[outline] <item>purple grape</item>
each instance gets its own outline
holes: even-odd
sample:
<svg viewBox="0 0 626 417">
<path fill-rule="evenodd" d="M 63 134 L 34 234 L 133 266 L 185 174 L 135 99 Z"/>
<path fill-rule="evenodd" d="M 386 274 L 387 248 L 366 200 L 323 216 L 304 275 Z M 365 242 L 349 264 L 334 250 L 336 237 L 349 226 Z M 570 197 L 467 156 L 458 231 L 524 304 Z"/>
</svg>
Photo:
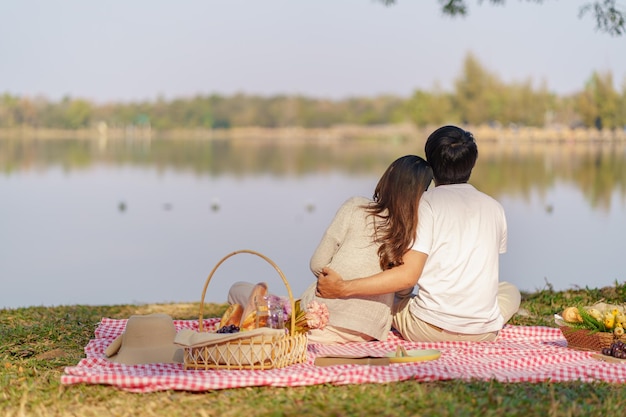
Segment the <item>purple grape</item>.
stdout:
<svg viewBox="0 0 626 417">
<path fill-rule="evenodd" d="M 240 331 L 240 328 L 237 326 L 233 324 L 229 324 L 231 325 L 224 326 L 218 329 L 216 332 L 217 333 L 223 334 L 228 333 L 236 333 Z"/>
</svg>

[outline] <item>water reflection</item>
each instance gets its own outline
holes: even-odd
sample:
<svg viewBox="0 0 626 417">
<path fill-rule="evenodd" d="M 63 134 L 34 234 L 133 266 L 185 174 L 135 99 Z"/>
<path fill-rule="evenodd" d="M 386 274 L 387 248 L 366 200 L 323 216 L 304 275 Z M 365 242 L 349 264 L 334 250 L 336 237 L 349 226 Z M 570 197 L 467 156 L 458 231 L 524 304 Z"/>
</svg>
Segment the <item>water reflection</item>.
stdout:
<svg viewBox="0 0 626 417">
<path fill-rule="evenodd" d="M 257 142 L 253 140 L 121 140 L 104 142 L 83 140 L 52 141 L 18 140 L 0 140 L 0 170 L 9 176 L 16 172 L 61 167 L 66 171 L 84 170 L 94 165 L 146 167 L 159 171 L 169 170 L 214 176 L 231 175 L 240 177 L 267 174 L 278 176 L 298 176 L 323 172 L 340 172 L 346 175 L 378 175 L 398 156 L 411 153 L 423 156 L 423 142 L 415 139 L 400 140 L 348 141 L 322 144 L 314 143 Z M 505 195 L 529 197 L 533 190 L 543 191 L 551 187 L 557 182 L 569 183 L 582 190 L 589 204 L 594 208 L 605 210 L 610 206 L 614 189 L 622 196 L 626 193 L 626 145 L 622 142 L 562 142 L 538 143 L 529 141 L 509 142 L 479 142 L 479 159 L 471 181 L 483 190 L 497 197 Z"/>
<path fill-rule="evenodd" d="M 408 152 L 423 155 L 423 143 L 418 140 L 387 140 L 344 141 L 336 143 L 194 140 L 111 141 L 107 142 L 70 140 L 64 141 L 0 140 L 0 194 L 0 275 L 4 284 L 0 307 L 39 304 L 96 304 L 197 300 L 204 278 L 220 257 L 243 246 L 264 252 L 279 264 L 292 283 L 294 293 L 302 292 L 311 279 L 307 261 L 338 206 L 350 195 L 370 196 L 379 176 L 393 159 Z M 479 143 L 479 159 L 471 183 L 503 202 L 509 223 L 509 251 L 502 259 L 502 275 L 529 292 L 546 285 L 546 281 L 558 289 L 574 286 L 602 286 L 625 280 L 626 264 L 621 248 L 626 227 L 626 149 L 624 143 L 561 143 L 539 144 L 528 141 Z M 225 278 L 218 279 L 206 299 L 221 302 L 231 278 L 272 280 L 273 272 L 253 261 L 238 261 L 236 266 L 225 265 Z"/>
</svg>

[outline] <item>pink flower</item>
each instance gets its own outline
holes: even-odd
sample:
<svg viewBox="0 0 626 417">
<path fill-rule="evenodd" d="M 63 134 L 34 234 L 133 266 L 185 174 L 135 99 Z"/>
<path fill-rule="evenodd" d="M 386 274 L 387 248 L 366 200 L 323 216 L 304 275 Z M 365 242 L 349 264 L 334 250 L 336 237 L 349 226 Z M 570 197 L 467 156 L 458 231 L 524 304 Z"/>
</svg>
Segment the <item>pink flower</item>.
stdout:
<svg viewBox="0 0 626 417">
<path fill-rule="evenodd" d="M 292 315 L 289 320 L 293 320 L 295 328 L 295 332 L 298 333 L 306 332 L 312 329 L 323 329 L 328 324 L 329 318 L 329 312 L 326 304 L 320 303 L 314 300 L 307 305 L 306 311 L 301 308 L 301 300 L 296 300 L 295 305 L 295 311 Z"/>
<path fill-rule="evenodd" d="M 307 326 L 311 329 L 323 329 L 327 324 L 329 320 L 329 312 L 326 304 L 317 302 L 318 301 L 314 300 L 307 305 L 306 314 Z"/>
</svg>

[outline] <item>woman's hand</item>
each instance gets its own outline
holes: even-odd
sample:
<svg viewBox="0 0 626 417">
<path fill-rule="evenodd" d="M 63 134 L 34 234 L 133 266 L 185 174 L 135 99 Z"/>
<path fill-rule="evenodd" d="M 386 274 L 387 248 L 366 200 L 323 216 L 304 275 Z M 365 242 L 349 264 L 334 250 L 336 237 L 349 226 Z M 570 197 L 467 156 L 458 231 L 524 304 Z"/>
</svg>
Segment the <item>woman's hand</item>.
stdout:
<svg viewBox="0 0 626 417">
<path fill-rule="evenodd" d="M 318 277 L 316 295 L 325 298 L 340 298 L 344 297 L 343 289 L 345 282 L 337 272 L 328 267 L 324 267 L 321 273 Z"/>
</svg>

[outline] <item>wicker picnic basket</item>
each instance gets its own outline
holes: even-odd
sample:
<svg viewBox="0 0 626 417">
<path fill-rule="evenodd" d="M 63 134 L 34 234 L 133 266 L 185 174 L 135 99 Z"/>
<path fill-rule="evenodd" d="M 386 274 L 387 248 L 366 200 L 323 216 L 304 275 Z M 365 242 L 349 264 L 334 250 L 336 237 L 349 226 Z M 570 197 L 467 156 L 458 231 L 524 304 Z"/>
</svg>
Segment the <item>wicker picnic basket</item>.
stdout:
<svg viewBox="0 0 626 417">
<path fill-rule="evenodd" d="M 246 369 L 262 370 L 280 368 L 306 361 L 307 357 L 307 333 L 295 333 L 295 320 L 289 320 L 290 324 L 289 333 L 282 333 L 278 336 L 259 336 L 232 340 L 224 342 L 184 348 L 184 369 L 208 370 L 213 369 L 239 370 Z M 199 333 L 204 331 L 203 317 L 204 309 L 204 300 L 208 286 L 216 270 L 228 259 L 235 255 L 245 253 L 258 256 L 273 266 L 280 276 L 287 290 L 292 312 L 295 312 L 295 303 L 290 285 L 279 267 L 270 259 L 264 255 L 251 250 L 238 250 L 227 255 L 217 263 L 207 278 L 202 293 L 199 317 Z"/>
<path fill-rule="evenodd" d="M 591 351 L 601 351 L 602 348 L 609 347 L 613 342 L 620 341 L 626 342 L 626 335 L 618 336 L 611 332 L 604 332 L 594 331 L 567 326 L 559 326 L 564 336 L 568 343 L 568 347 L 576 350 Z"/>
</svg>

